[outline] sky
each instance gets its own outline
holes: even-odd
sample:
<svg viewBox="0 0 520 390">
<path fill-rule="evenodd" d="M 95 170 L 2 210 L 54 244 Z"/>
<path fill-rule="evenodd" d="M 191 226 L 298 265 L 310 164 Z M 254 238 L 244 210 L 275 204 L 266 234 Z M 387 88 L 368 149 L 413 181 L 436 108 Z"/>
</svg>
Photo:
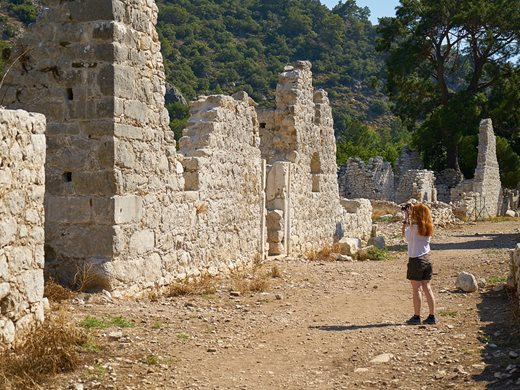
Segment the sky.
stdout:
<svg viewBox="0 0 520 390">
<path fill-rule="evenodd" d="M 367 6 L 370 9 L 371 13 L 370 19 L 373 25 L 378 23 L 378 18 L 385 16 L 395 16 L 395 7 L 399 4 L 399 0 L 356 0 L 356 4 L 361 7 Z M 332 8 L 340 1 L 336 0 L 322 0 L 322 3 L 326 5 L 330 8 Z"/>
</svg>

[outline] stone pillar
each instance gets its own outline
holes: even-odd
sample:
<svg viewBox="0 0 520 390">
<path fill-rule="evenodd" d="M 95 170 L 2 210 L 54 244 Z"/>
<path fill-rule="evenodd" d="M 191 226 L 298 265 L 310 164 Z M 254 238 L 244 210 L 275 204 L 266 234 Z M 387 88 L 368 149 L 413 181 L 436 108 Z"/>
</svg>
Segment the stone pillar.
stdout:
<svg viewBox="0 0 520 390">
<path fill-rule="evenodd" d="M 491 119 L 485 119 L 480 122 L 477 164 L 473 181 L 473 191 L 480 194 L 482 199 L 482 206 L 481 217 L 485 218 L 497 216 L 499 211 L 499 204 L 501 201 L 501 188 L 500 175 L 496 152 L 496 138 L 494 133 Z"/>
<path fill-rule="evenodd" d="M 30 113 L 20 110 L 14 111 L 1 109 L 0 114 L 0 349 L 12 343 L 34 324 L 44 320 L 43 276 L 44 258 L 43 248 L 44 244 L 44 197 L 45 175 L 43 166 L 45 159 L 45 119 L 43 115 Z"/>
</svg>

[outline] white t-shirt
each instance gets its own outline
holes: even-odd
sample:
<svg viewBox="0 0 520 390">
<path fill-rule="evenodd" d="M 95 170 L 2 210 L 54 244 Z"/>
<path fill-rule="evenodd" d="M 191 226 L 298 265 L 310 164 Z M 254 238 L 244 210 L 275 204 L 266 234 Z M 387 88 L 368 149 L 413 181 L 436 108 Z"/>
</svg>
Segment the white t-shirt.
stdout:
<svg viewBox="0 0 520 390">
<path fill-rule="evenodd" d="M 418 227 L 415 223 L 410 226 L 407 226 L 404 233 L 405 242 L 409 243 L 408 244 L 408 257 L 418 257 L 426 254 L 430 252 L 430 245 L 429 245 L 431 237 L 429 236 L 421 236 L 418 232 Z"/>
</svg>

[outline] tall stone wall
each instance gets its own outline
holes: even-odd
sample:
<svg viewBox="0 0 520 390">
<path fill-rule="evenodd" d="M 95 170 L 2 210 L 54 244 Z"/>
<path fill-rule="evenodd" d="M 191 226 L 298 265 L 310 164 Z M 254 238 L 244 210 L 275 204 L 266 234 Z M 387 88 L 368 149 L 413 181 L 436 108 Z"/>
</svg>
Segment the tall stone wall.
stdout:
<svg viewBox="0 0 520 390">
<path fill-rule="evenodd" d="M 368 234 L 370 230 L 369 204 L 362 202 L 350 212 L 341 206 L 336 179 L 335 148 L 331 111 L 326 92 L 312 89 L 310 63 L 302 62 L 282 73 L 277 91 L 277 110 L 268 114 L 269 126 L 258 120 L 253 101 L 246 95 L 202 97 L 194 103 L 189 126 L 177 152 L 164 105 L 165 79 L 159 41 L 155 27 L 158 7 L 151 1 L 45 0 L 43 6 L 44 13 L 12 53 L 11 60 L 19 58 L 8 75 L 3 92 L 3 104 L 46 114 L 48 124 L 45 202 L 45 265 L 48 271 L 66 283 L 89 279 L 91 288 L 141 288 L 169 283 L 176 278 L 208 272 L 215 273 L 263 257 L 267 227 L 265 192 L 266 172 L 261 157 L 268 159 L 271 166 L 277 161 L 290 161 L 288 188 L 291 192 L 286 214 L 291 224 L 284 225 L 286 251 L 294 243 L 291 253 L 299 254 L 307 248 L 320 246 L 345 232 Z M 265 146 L 259 145 L 259 130 L 263 130 Z"/>
<path fill-rule="evenodd" d="M 501 186 L 499 168 L 496 152 L 496 138 L 494 133 L 491 119 L 485 119 L 480 122 L 477 164 L 473 181 L 473 191 L 480 194 L 483 199 L 484 204 L 482 213 L 484 217 L 490 217 L 498 215 L 501 202 Z"/>
<path fill-rule="evenodd" d="M 333 242 L 334 237 L 357 234 L 361 236 L 369 235 L 371 227 L 371 207 L 368 200 L 359 201 L 356 206 L 343 207 L 338 196 L 337 167 L 335 160 L 336 147 L 332 123 L 332 115 L 326 91 L 313 91 L 311 67 L 310 62 L 300 61 L 293 66 L 286 67 L 280 76 L 277 88 L 277 108 L 273 111 L 260 111 L 259 115 L 262 157 L 266 159 L 268 166 L 280 161 L 289 163 L 286 193 L 289 198 L 287 210 L 277 209 L 276 216 L 271 209 L 272 218 L 289 224 L 289 228 L 284 230 L 287 237 L 283 241 L 278 234 L 277 249 L 292 254 L 299 254 L 311 249 L 317 249 Z M 281 248 L 279 242 L 286 242 L 288 247 Z"/>
<path fill-rule="evenodd" d="M 12 107 L 21 107 L 46 114 L 48 126 L 46 170 L 47 180 L 45 200 L 46 218 L 46 267 L 61 279 L 70 279 L 72 275 L 94 274 L 99 287 L 107 288 L 131 281 L 139 283 L 156 279 L 161 273 L 161 255 L 173 249 L 173 243 L 160 241 L 159 237 L 165 229 L 161 224 L 161 210 L 172 202 L 167 190 L 182 190 L 182 168 L 175 158 L 175 144 L 168 126 L 168 114 L 164 107 L 164 74 L 159 40 L 155 27 L 158 9 L 153 2 L 83 1 L 58 2 L 52 0 L 44 4 L 44 14 L 23 39 L 11 58 L 25 52 L 18 64 L 9 74 L 4 101 Z"/>
<path fill-rule="evenodd" d="M 355 158 L 349 158 L 346 165 L 341 166 L 338 173 L 338 180 L 340 196 L 347 198 L 365 198 L 377 200 L 394 200 L 395 196 L 394 183 L 394 176 L 391 164 L 384 161 L 382 157 L 377 156 L 368 160 L 367 166 L 361 159 Z"/>
<path fill-rule="evenodd" d="M 422 170 L 424 166 L 420 156 L 417 151 L 413 151 L 408 147 L 404 147 L 395 163 L 395 178 L 396 186 L 398 186 L 400 179 L 410 170 Z"/>
<path fill-rule="evenodd" d="M 13 111 L 1 109 L 0 114 L 0 345 L 7 345 L 11 343 L 34 323 L 44 321 L 43 277 L 44 257 L 43 249 L 44 243 L 44 196 L 45 174 L 43 166 L 45 159 L 45 119 L 43 115 L 30 113 L 21 110 Z"/>
<path fill-rule="evenodd" d="M 499 215 L 502 210 L 503 197 L 500 179 L 500 175 L 496 152 L 496 139 L 493 129 L 491 119 L 485 119 L 480 122 L 477 165 L 473 179 L 464 180 L 451 190 L 451 199 L 462 214 L 465 214 L 465 218 L 477 220 L 489 218 Z"/>
</svg>

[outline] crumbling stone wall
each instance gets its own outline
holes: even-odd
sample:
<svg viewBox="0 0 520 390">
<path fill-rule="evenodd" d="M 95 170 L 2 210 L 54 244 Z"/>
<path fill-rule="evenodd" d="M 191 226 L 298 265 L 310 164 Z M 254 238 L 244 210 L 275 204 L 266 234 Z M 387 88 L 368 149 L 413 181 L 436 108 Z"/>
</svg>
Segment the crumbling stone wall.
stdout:
<svg viewBox="0 0 520 390">
<path fill-rule="evenodd" d="M 510 253 L 510 272 L 508 280 L 508 284 L 512 287 L 517 297 L 520 298 L 520 243 L 518 243 L 514 249 Z"/>
<path fill-rule="evenodd" d="M 177 242 L 178 246 L 169 263 L 172 268 L 178 261 L 184 267 L 189 266 L 186 272 L 195 272 L 201 269 L 213 274 L 248 263 L 255 259 L 261 259 L 264 245 L 264 231 L 262 227 L 264 205 L 263 166 L 259 146 L 260 141 L 257 116 L 254 102 L 244 91 L 231 96 L 221 95 L 202 97 L 192 104 L 190 121 L 180 141 L 180 152 L 183 157 L 185 191 L 170 211 L 171 219 L 168 224 L 172 232 L 165 232 L 161 239 Z M 178 208 L 188 208 L 189 215 L 186 221 L 178 221 Z"/>
<path fill-rule="evenodd" d="M 436 173 L 435 187 L 437 191 L 437 196 L 438 200 L 447 203 L 451 202 L 453 200 L 452 195 L 452 191 L 460 185 L 464 181 L 464 177 L 462 173 L 453 169 L 447 169 Z"/>
<path fill-rule="evenodd" d="M 498 215 L 501 210 L 501 206 L 503 201 L 499 169 L 496 153 L 496 139 L 493 129 L 491 119 L 485 119 L 480 122 L 477 165 L 473 179 L 464 180 L 451 190 L 451 200 L 456 203 L 456 207 L 462 210 L 466 210 L 467 217 L 474 219 L 484 219 Z"/>
<path fill-rule="evenodd" d="M 395 163 L 395 182 L 396 188 L 399 184 L 400 179 L 409 171 L 412 170 L 422 170 L 424 167 L 423 163 L 419 154 L 417 151 L 413 151 L 407 146 L 402 149 L 402 150 L 400 155 Z"/>
<path fill-rule="evenodd" d="M 276 161 L 289 161 L 291 165 L 289 190 L 292 194 L 286 210 L 291 224 L 284 225 L 286 249 L 294 242 L 293 253 L 300 253 L 307 248 L 320 246 L 345 232 L 363 234 L 370 231 L 370 206 L 361 201 L 357 207 L 350 205 L 350 212 L 340 205 L 336 178 L 335 147 L 331 111 L 325 91 L 313 91 L 309 63 L 302 63 L 282 74 L 278 92 L 278 108 L 271 116 L 277 130 L 265 136 L 266 148 L 258 149 L 259 127 L 253 103 L 246 95 L 203 97 L 194 103 L 190 125 L 177 153 L 164 104 L 165 82 L 159 39 L 154 27 L 157 19 L 157 8 L 154 2 L 78 0 L 63 2 L 48 0 L 43 3 L 44 13 L 12 53 L 11 59 L 20 58 L 6 78 L 3 101 L 11 107 L 21 107 L 46 114 L 48 126 L 46 172 L 48 180 L 45 192 L 46 230 L 45 246 L 46 268 L 63 282 L 88 281 L 91 288 L 143 288 L 170 283 L 174 278 L 224 271 L 263 256 L 268 219 L 264 214 L 266 171 L 260 157 L 264 154 L 272 167 Z"/>
<path fill-rule="evenodd" d="M 368 199 L 341 203 L 338 195 L 337 166 L 335 161 L 336 147 L 332 124 L 332 115 L 326 91 L 313 91 L 311 65 L 308 61 L 299 61 L 293 66 L 286 67 L 280 76 L 277 88 L 277 108 L 273 111 L 260 111 L 259 115 L 262 158 L 266 159 L 268 165 L 272 167 L 268 175 L 268 184 L 271 172 L 279 178 L 276 189 L 267 188 L 267 200 L 277 197 L 269 194 L 271 190 L 280 194 L 278 202 L 268 203 L 268 236 L 276 236 L 276 241 L 269 242 L 269 254 L 282 253 L 299 254 L 312 249 L 319 249 L 346 234 L 351 235 L 368 236 L 371 229 L 371 207 Z M 281 162 L 288 163 L 280 166 Z"/>
<path fill-rule="evenodd" d="M 162 276 L 161 255 L 173 250 L 175 243 L 159 240 L 166 227 L 162 225 L 162 210 L 173 202 L 167 192 L 182 189 L 182 167 L 175 159 L 175 144 L 168 126 L 169 120 L 164 105 L 164 75 L 158 35 L 154 27 L 158 11 L 154 2 L 126 2 L 114 0 L 105 2 L 91 1 L 49 2 L 44 5 L 44 14 L 23 39 L 12 57 L 16 58 L 19 52 L 29 49 L 9 74 L 4 102 L 13 107 L 22 107 L 45 114 L 48 122 L 46 173 L 46 267 L 61 279 L 88 275 L 99 287 L 110 288 L 122 283 L 152 281 Z"/>
<path fill-rule="evenodd" d="M 11 343 L 33 324 L 44 320 L 43 276 L 44 256 L 43 250 L 44 242 L 44 212 L 43 208 L 45 177 L 43 165 L 45 160 L 45 119 L 43 115 L 30 113 L 20 110 L 14 111 L 1 109 L 0 114 L 0 345 L 7 345 Z"/>
<path fill-rule="evenodd" d="M 434 188 L 435 177 L 433 171 L 425 170 L 410 170 L 401 176 L 396 192 L 396 203 L 402 203 L 407 201 L 411 198 L 415 199 L 421 202 L 433 202 L 437 200 L 435 186 Z"/>
<path fill-rule="evenodd" d="M 382 157 L 378 156 L 369 160 L 366 166 L 362 159 L 354 158 L 349 158 L 346 164 L 340 167 L 338 174 L 338 180 L 340 196 L 347 198 L 366 198 L 376 200 L 394 200 L 395 196 L 394 181 L 394 176 L 391 164 L 384 161 Z"/>
</svg>

